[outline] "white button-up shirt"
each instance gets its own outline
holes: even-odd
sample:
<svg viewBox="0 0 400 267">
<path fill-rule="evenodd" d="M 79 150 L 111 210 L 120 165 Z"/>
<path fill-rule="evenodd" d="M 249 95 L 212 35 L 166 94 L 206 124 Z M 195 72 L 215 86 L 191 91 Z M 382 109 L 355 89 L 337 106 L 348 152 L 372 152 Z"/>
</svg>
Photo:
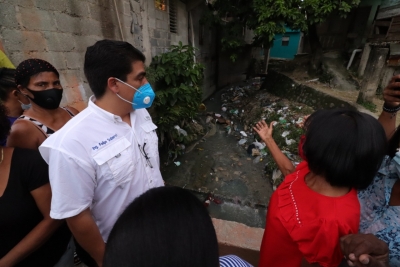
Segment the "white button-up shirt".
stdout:
<svg viewBox="0 0 400 267">
<path fill-rule="evenodd" d="M 49 173 L 52 196 L 50 216 L 55 219 L 62 219 L 72 217 L 89 208 L 104 240 L 107 241 L 110 232 L 117 219 L 127 206 L 137 197 L 149 189 L 164 185 L 159 166 L 158 139 L 155 131 L 156 127 L 153 123 L 149 114 L 146 109 L 138 109 L 130 113 L 131 126 L 122 121 L 121 117 L 117 116 L 106 111 L 94 104 L 94 97 L 91 97 L 87 108 L 72 119 L 61 129 L 48 138 L 39 148 L 41 155 L 49 165 Z"/>
</svg>

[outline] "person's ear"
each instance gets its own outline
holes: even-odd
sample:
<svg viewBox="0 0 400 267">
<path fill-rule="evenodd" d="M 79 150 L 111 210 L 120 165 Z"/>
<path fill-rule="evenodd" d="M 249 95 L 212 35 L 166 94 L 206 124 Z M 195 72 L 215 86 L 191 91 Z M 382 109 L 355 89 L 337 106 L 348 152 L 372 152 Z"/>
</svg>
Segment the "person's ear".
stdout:
<svg viewBox="0 0 400 267">
<path fill-rule="evenodd" d="M 11 91 L 10 95 L 11 95 L 16 98 L 20 98 L 19 97 L 20 92 L 16 89 L 15 89 Z"/>
<path fill-rule="evenodd" d="M 23 87 L 21 86 L 23 85 L 17 85 L 17 90 L 21 93 L 23 93 L 27 90 Z"/>
<path fill-rule="evenodd" d="M 112 92 L 116 94 L 119 93 L 119 86 L 116 78 L 111 77 L 109 78 L 108 78 L 107 82 L 107 86 Z"/>
</svg>

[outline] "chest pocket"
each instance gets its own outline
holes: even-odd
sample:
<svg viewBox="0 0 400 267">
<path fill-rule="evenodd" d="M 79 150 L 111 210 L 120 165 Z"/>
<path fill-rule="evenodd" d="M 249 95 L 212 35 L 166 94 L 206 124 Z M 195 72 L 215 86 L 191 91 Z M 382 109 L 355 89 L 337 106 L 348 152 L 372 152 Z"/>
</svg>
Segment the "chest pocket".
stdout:
<svg viewBox="0 0 400 267">
<path fill-rule="evenodd" d="M 107 145 L 107 147 L 101 150 L 92 157 L 100 167 L 106 179 L 112 180 L 115 185 L 123 187 L 125 184 L 133 179 L 133 173 L 136 160 L 132 148 L 131 142 L 124 137 L 111 144 Z"/>
<path fill-rule="evenodd" d="M 143 123 L 141 126 L 145 133 L 144 136 L 144 141 L 149 147 L 149 152 L 148 152 L 153 159 L 157 159 L 159 158 L 158 151 L 158 137 L 156 133 L 157 126 L 153 123 L 150 120 L 149 122 Z M 158 160 L 157 163 L 159 164 Z"/>
</svg>

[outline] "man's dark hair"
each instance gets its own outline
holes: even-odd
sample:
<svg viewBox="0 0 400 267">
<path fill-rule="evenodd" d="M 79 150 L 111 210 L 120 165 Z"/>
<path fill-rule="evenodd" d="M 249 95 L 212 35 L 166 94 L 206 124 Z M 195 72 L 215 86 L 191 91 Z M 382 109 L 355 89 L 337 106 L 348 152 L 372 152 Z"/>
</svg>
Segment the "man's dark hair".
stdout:
<svg viewBox="0 0 400 267">
<path fill-rule="evenodd" d="M 354 110 L 346 109 L 334 109 L 332 110 L 321 110 L 314 113 L 308 118 L 305 124 L 306 132 L 306 138 L 303 148 L 304 153 L 309 165 L 310 170 L 316 174 L 324 176 L 329 183 L 333 186 L 348 187 L 359 189 L 363 189 L 369 186 L 380 166 L 386 151 L 386 136 L 383 128 L 379 122 L 371 116 Z"/>
<path fill-rule="evenodd" d="M 17 89 L 14 78 L 15 76 L 15 69 L 5 68 L 0 68 L 0 100 L 4 102 L 7 101 L 9 93 L 13 90 Z"/>
<path fill-rule="evenodd" d="M 192 194 L 184 189 L 176 187 L 160 187 L 151 189 L 140 196 L 129 205 L 116 222 L 108 238 L 104 259 L 104 267 L 126 266 L 135 267 L 182 266 L 199 267 L 219 267 L 217 237 L 211 219 L 202 203 Z"/>
<path fill-rule="evenodd" d="M 113 77 L 117 78 L 123 81 L 126 81 L 127 76 L 132 70 L 132 63 L 138 61 L 145 62 L 145 57 L 142 52 L 137 49 L 127 42 L 110 40 L 102 40 L 97 42 L 92 46 L 88 47 L 85 55 L 84 72 L 90 86 L 90 87 L 96 98 L 101 98 L 104 94 L 106 90 L 108 78 Z"/>
</svg>

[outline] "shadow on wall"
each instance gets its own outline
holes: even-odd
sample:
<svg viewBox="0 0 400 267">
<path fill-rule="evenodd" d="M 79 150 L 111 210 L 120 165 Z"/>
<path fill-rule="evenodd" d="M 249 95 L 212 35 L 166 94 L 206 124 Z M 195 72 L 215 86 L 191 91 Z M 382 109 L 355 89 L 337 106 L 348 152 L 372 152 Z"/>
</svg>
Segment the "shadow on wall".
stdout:
<svg viewBox="0 0 400 267">
<path fill-rule="evenodd" d="M 101 18 L 100 23 L 101 21 L 101 30 L 103 35 L 105 39 L 114 39 L 118 38 L 118 39 L 122 36 L 116 36 L 115 33 L 117 29 L 114 28 L 119 26 L 118 25 L 118 20 L 115 8 L 114 1 L 115 0 L 109 1 L 111 0 L 100 0 L 97 2 L 99 2 Z M 118 11 L 121 9 L 118 5 L 118 2 L 123 2 L 121 1 L 117 1 L 117 5 Z M 111 10 L 112 12 L 109 11 Z"/>
<path fill-rule="evenodd" d="M 245 73 L 252 59 L 252 49 L 246 46 L 240 54 L 238 54 L 238 58 L 233 63 L 230 58 L 229 58 L 231 54 L 227 52 L 221 52 L 219 56 L 219 65 L 218 88 L 221 88 L 231 84 L 234 84 L 245 80 L 246 76 Z"/>
</svg>

